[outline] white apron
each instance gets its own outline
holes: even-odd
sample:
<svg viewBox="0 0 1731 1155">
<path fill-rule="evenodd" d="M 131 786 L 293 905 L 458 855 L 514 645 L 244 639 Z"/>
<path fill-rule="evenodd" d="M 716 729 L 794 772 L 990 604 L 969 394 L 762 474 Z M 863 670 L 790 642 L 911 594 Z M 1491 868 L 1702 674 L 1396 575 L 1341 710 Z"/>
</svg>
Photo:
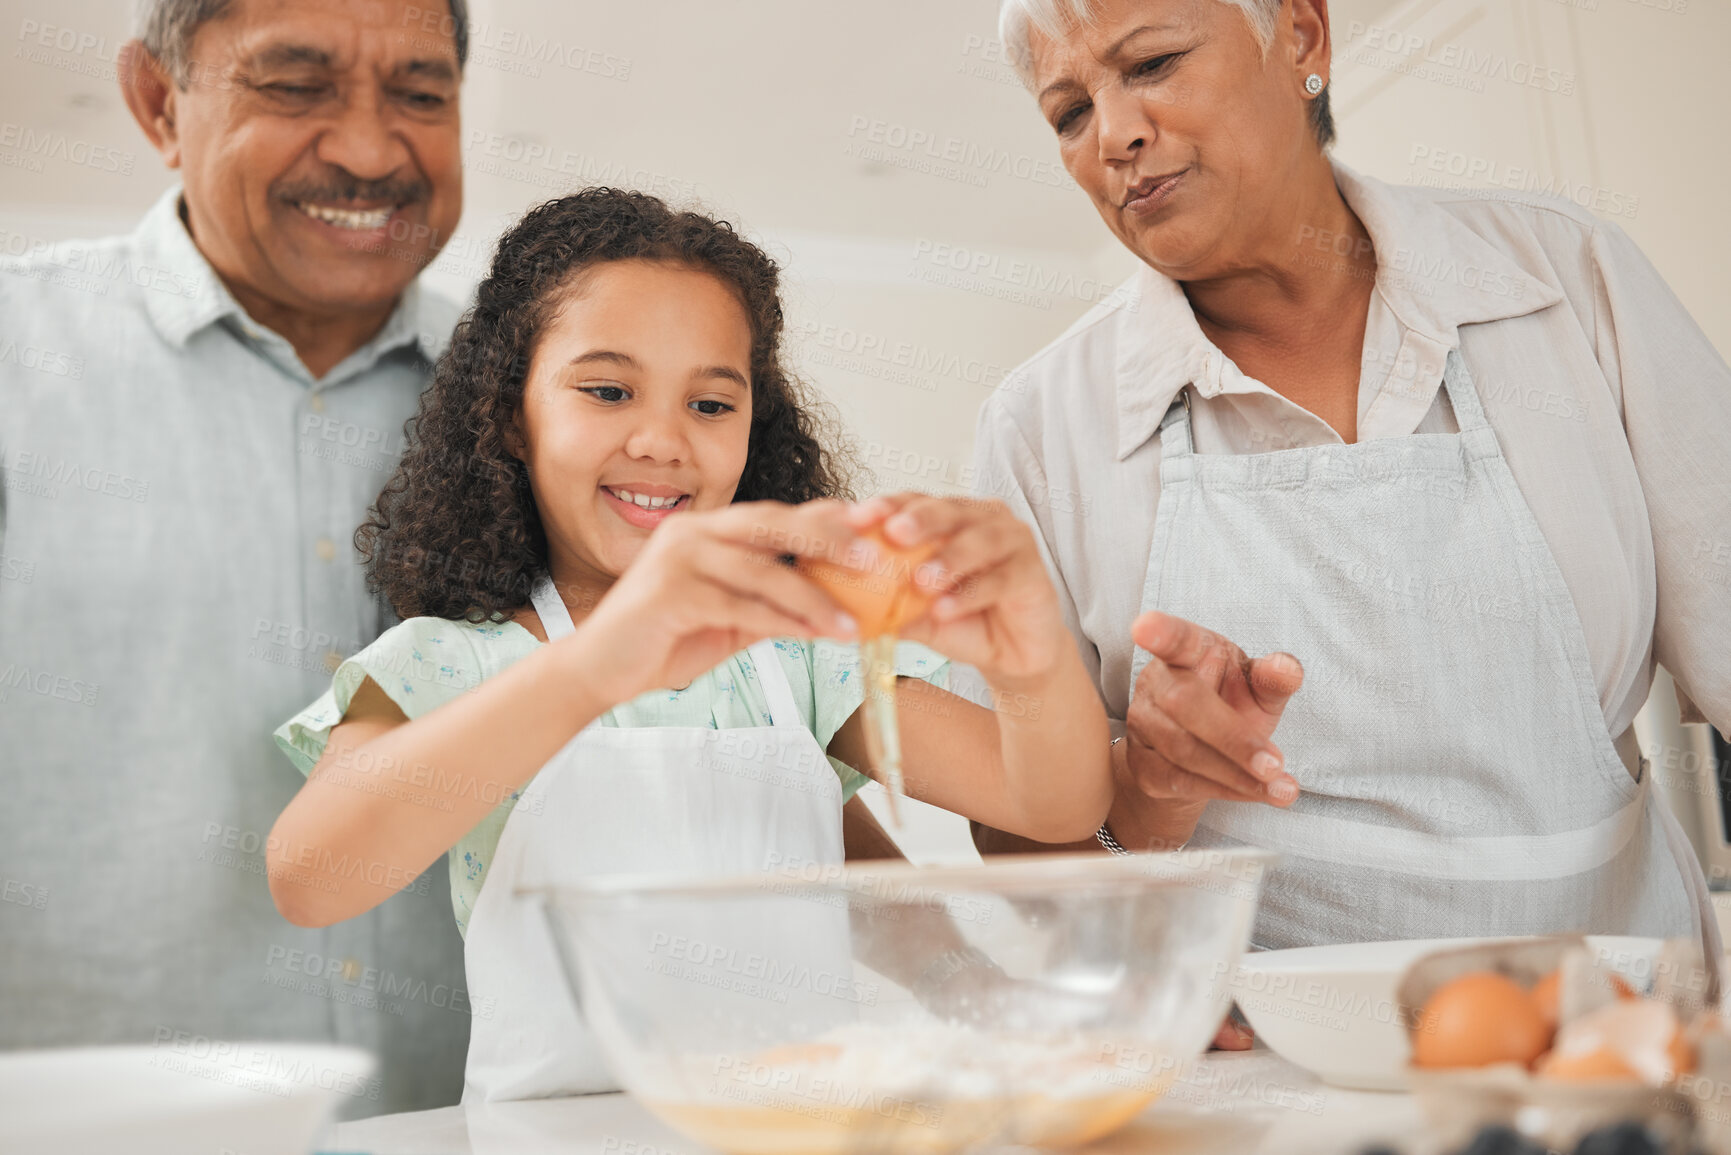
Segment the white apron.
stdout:
<svg viewBox="0 0 1731 1155">
<path fill-rule="evenodd" d="M 1448 355 L 1443 383 L 1461 431 L 1239 455 L 1195 454 L 1186 393 L 1161 424 L 1161 494 L 1142 604 L 1213 629 L 1253 654 L 1287 650 L 1304 662 L 1305 679 L 1274 736 L 1302 793 L 1289 812 L 1252 803 L 1209 803 L 1192 846 L 1256 844 L 1286 856 L 1266 886 L 1253 941 L 1268 949 L 1354 941 L 1581 932 L 1665 936 L 1700 934 L 1715 961 L 1721 953 L 1704 877 L 1684 835 L 1658 796 L 1629 734 L 1616 744 L 1607 732 L 1574 602 L 1500 449 L 1457 350 Z M 1131 684 L 1150 658 L 1136 651 Z"/>
<path fill-rule="evenodd" d="M 749 650 L 771 713 L 771 726 L 722 730 L 695 727 L 623 728 L 592 724 L 572 739 L 527 785 L 506 823 L 469 923 L 465 946 L 468 985 L 475 1012 L 465 1075 L 464 1101 L 492 1101 L 617 1090 L 619 1085 L 573 1003 L 540 902 L 515 894 L 520 885 L 541 885 L 601 874 L 630 873 L 728 875 L 761 871 L 774 862 L 842 863 L 841 782 L 814 738 L 801 722 L 787 677 L 767 640 Z M 549 582 L 542 580 L 532 598 L 550 642 L 571 633 L 573 620 Z M 701 1001 L 714 995 L 696 982 L 667 979 L 669 997 Z M 712 939 L 730 931 L 701 921 L 679 929 Z M 684 960 L 644 954 L 644 961 L 689 969 Z M 732 935 L 761 938 L 762 928 L 733 927 Z M 630 943 L 619 948 L 648 951 L 646 944 Z"/>
</svg>

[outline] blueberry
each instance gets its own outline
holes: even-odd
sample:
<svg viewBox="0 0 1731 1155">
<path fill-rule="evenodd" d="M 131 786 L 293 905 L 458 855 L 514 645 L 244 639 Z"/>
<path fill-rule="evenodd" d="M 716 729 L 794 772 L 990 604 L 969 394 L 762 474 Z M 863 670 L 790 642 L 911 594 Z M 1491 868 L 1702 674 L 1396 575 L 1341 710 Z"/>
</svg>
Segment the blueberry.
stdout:
<svg viewBox="0 0 1731 1155">
<path fill-rule="evenodd" d="M 1461 1151 L 1459 1155 L 1549 1155 L 1546 1149 L 1506 1126 L 1494 1125 L 1486 1127 L 1477 1134 L 1469 1145 Z"/>
<path fill-rule="evenodd" d="M 1629 1122 L 1599 1129 L 1585 1136 L 1577 1146 L 1575 1155 L 1663 1155 L 1664 1147 L 1641 1123 Z"/>
</svg>

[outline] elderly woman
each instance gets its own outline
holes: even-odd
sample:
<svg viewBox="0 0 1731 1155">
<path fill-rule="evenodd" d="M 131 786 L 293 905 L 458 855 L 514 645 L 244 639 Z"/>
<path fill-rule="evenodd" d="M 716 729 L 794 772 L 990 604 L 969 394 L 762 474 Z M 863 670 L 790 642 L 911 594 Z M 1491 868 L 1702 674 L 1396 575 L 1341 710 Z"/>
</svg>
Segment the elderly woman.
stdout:
<svg viewBox="0 0 1731 1155">
<path fill-rule="evenodd" d="M 1097 841 L 1107 849 L 1254 844 L 1281 851 L 1255 932 L 1262 947 L 1435 936 L 1578 932 L 1716 936 L 1698 861 L 1653 789 L 1630 728 L 1660 662 L 1721 731 L 1731 721 L 1731 371 L 1625 234 L 1564 202 L 1395 188 L 1331 163 L 1327 0 L 1005 0 L 1002 27 L 1074 179 L 1142 267 L 1126 288 L 1029 361 L 985 406 L 977 434 L 983 484 L 1036 526 L 1077 638 L 1116 724 L 1117 801 Z M 978 829 L 984 851 L 1029 848 L 994 831 Z"/>
</svg>

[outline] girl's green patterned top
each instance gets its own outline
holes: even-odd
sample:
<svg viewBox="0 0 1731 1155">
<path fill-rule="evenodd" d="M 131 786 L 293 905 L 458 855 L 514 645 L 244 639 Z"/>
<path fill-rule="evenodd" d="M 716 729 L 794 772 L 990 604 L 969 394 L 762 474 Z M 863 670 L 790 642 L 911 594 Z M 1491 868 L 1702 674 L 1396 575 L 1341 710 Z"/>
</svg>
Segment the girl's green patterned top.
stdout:
<svg viewBox="0 0 1731 1155">
<path fill-rule="evenodd" d="M 478 685 L 544 645 L 516 623 L 473 623 L 425 617 L 405 620 L 338 666 L 330 690 L 274 732 L 276 741 L 303 774 L 309 773 L 323 752 L 331 729 L 340 722 L 361 682 L 369 676 L 411 721 Z M 621 727 L 749 728 L 770 725 L 768 705 L 748 653 L 742 650 L 680 691 L 657 690 L 620 705 L 598 719 L 599 725 Z M 857 647 L 824 641 L 777 640 L 773 645 L 785 669 L 804 724 L 823 748 L 864 701 Z M 453 905 L 459 929 L 464 931 L 516 794 L 507 796 L 448 853 Z M 897 649 L 897 673 L 947 687 L 947 660 L 922 646 L 903 642 Z M 831 757 L 848 799 L 868 780 L 858 771 Z M 393 786 L 410 793 L 430 786 L 405 773 Z"/>
</svg>

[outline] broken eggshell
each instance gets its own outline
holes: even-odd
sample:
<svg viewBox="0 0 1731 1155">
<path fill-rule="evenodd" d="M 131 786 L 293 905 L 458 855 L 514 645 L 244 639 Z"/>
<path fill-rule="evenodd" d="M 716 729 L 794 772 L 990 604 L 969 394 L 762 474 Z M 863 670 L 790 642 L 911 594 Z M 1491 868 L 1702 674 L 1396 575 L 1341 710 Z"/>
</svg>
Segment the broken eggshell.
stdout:
<svg viewBox="0 0 1731 1155">
<path fill-rule="evenodd" d="M 1559 1030 L 1550 1051 L 1532 1066 L 1536 1074 L 1548 1079 L 1636 1081 L 1651 1087 L 1661 1087 L 1694 1070 L 1694 1054 L 1674 1007 L 1656 999 L 1637 998 L 1619 999 L 1569 1021 Z"/>
<path fill-rule="evenodd" d="M 800 558 L 795 564 L 801 573 L 823 587 L 830 597 L 856 620 L 862 640 L 896 632 L 923 614 L 934 597 L 930 590 L 916 583 L 918 568 L 932 557 L 939 543 L 931 541 L 911 548 L 892 545 L 876 527 L 861 535 L 877 552 L 877 563 L 866 569 L 857 569 L 826 558 Z"/>
</svg>

